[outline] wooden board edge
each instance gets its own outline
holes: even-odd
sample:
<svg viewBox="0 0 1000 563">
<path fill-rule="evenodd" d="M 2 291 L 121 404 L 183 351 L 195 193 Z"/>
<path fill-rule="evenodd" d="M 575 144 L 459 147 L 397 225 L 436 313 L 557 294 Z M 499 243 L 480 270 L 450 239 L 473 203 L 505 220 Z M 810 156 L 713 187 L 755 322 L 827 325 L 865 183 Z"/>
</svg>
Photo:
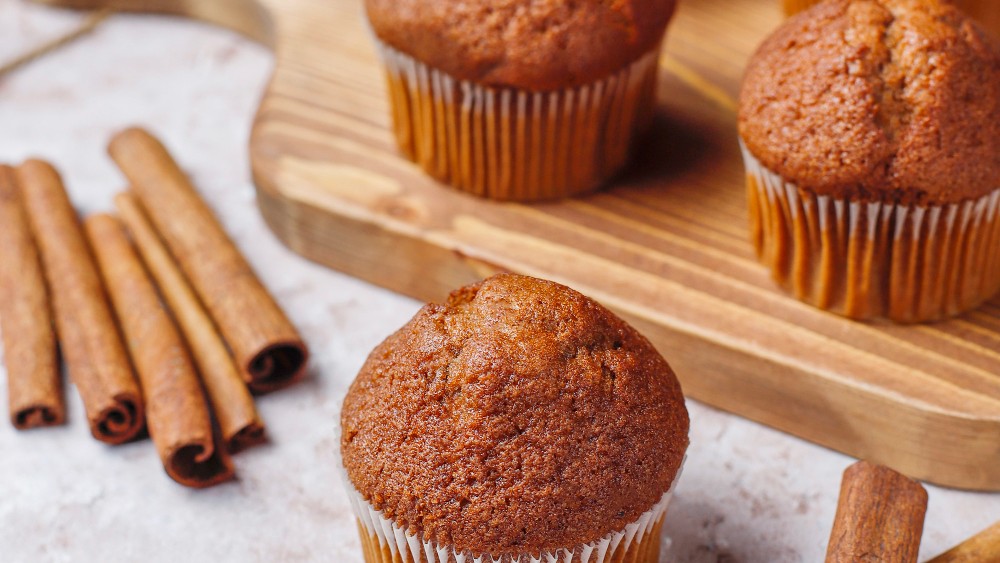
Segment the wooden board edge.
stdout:
<svg viewBox="0 0 1000 563">
<path fill-rule="evenodd" d="M 994 463 L 1000 442 L 1000 420 L 970 418 L 962 413 L 943 412 L 919 403 L 903 401 L 867 387 L 825 377 L 823 373 L 807 373 L 798 366 L 759 356 L 621 311 L 616 311 L 648 337 L 677 371 L 686 396 L 858 458 L 884 464 L 913 477 L 947 487 L 1000 492 L 1000 465 Z M 507 265 L 484 262 L 382 223 L 343 214 L 332 220 L 329 212 L 297 199 L 271 182 L 267 164 L 257 157 L 253 158 L 259 208 L 268 226 L 289 249 L 315 262 L 422 301 L 441 301 L 449 291 L 499 271 L 513 270 Z M 541 277 L 554 277 L 543 272 L 520 272 Z M 576 288 L 601 300 L 586 288 Z"/>
<path fill-rule="evenodd" d="M 1000 491 L 1000 465 L 993 463 L 1000 452 L 1000 422 L 923 408 L 918 404 L 904 404 L 860 386 L 853 386 L 814 374 L 805 374 L 798 368 L 701 339 L 677 329 L 625 314 L 626 319 L 646 334 L 677 369 L 687 396 L 854 456 L 887 464 L 909 475 L 945 486 L 968 489 Z M 445 292 L 506 268 L 444 249 L 428 241 L 378 225 L 341 216 L 338 223 L 327 222 L 324 229 L 303 230 L 291 218 L 326 218 L 325 212 L 283 194 L 261 170 L 253 136 L 250 147 L 259 206 L 266 223 L 284 244 L 303 257 L 366 280 L 390 279 L 383 287 L 422 300 L 440 300 Z M 274 44 L 274 23 L 268 11 L 256 0 L 222 0 L 194 3 L 181 0 L 32 0 L 37 3 L 75 9 L 106 9 L 173 14 L 202 20 L 230 28 L 270 47 Z M 983 461 L 976 467 L 946 460 L 950 454 Z M 776 402 L 794 399 L 812 408 L 773 408 Z M 833 406 L 856 401 L 864 407 L 839 413 Z M 732 393 L 732 385 L 747 385 L 746 393 Z M 879 432 L 872 431 L 874 423 L 886 426 Z M 420 256 L 423 262 L 418 268 L 412 256 Z M 753 401 L 734 399 L 738 396 L 753 397 Z M 256 132 L 261 119 L 258 115 L 253 128 Z M 380 261 L 371 262 L 371 255 L 379 255 Z"/>
</svg>

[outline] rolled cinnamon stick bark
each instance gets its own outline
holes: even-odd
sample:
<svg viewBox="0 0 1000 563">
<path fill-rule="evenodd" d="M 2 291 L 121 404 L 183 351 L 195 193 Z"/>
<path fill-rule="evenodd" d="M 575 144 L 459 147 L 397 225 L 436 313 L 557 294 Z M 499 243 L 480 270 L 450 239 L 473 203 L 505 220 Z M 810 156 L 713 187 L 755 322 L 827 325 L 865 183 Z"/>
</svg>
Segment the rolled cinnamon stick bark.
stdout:
<svg viewBox="0 0 1000 563">
<path fill-rule="evenodd" d="M 44 277 L 35 244 L 23 208 L 13 169 L 5 165 L 0 165 L 0 247 L 4 255 L 0 262 L 0 321 L 7 372 L 9 405 L 11 422 L 18 429 L 61 424 L 65 421 L 65 408 L 50 307 Z"/>
<path fill-rule="evenodd" d="M 266 392 L 288 385 L 304 373 L 308 352 L 303 340 L 257 277 L 187 178 L 160 142 L 140 128 L 130 128 L 116 135 L 109 144 L 109 153 L 131 183 L 132 189 L 148 212 L 152 223 L 205 306 L 232 352 L 247 384 L 255 392 Z"/>
<path fill-rule="evenodd" d="M 228 450 L 233 453 L 264 440 L 264 427 L 249 391 L 214 324 L 153 228 L 136 198 L 132 194 L 122 193 L 114 199 L 122 222 L 130 233 L 133 242 L 162 296 L 168 305 L 189 348 L 207 392 Z"/>
<path fill-rule="evenodd" d="M 134 438 L 144 427 L 144 412 L 141 394 L 102 284 L 74 210 L 57 172 L 47 163 L 37 160 L 29 160 L 15 169 L 28 221 L 40 252 L 41 260 L 50 293 L 59 343 L 70 376 L 82 398 L 91 432 L 97 440 L 116 445 Z"/>
<path fill-rule="evenodd" d="M 927 493 L 920 484 L 886 467 L 860 460 L 844 471 L 839 501 L 826 559 L 827 563 L 851 563 L 859 561 L 890 561 L 898 563 L 917 562 L 927 504 Z"/>
<path fill-rule="evenodd" d="M 927 563 L 973 563 L 996 562 L 1000 561 L 1000 522 L 998 522 L 983 531 L 944 553 L 928 561 Z"/>
<path fill-rule="evenodd" d="M 233 466 L 224 448 L 215 447 L 211 417 L 204 394 L 185 346 L 169 314 L 164 307 L 138 256 L 133 249 L 121 224 L 111 215 L 98 214 L 85 220 L 85 228 L 123 330 L 142 388 L 146 404 L 148 430 L 168 475 L 179 483 L 192 487 L 206 487 L 231 479 L 233 475 Z"/>
</svg>

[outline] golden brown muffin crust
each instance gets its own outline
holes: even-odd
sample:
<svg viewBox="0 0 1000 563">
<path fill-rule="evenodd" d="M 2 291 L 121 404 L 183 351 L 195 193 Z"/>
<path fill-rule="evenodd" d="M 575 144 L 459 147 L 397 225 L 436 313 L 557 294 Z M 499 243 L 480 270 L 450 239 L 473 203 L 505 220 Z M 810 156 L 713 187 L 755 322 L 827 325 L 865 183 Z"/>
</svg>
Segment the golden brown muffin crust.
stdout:
<svg viewBox="0 0 1000 563">
<path fill-rule="evenodd" d="M 622 528 L 650 509 L 671 486 L 687 447 L 689 422 L 680 386 L 667 363 L 644 337 L 602 306 L 563 285 L 516 275 L 500 275 L 454 292 L 446 304 L 427 304 L 412 320 L 373 351 L 347 394 L 343 407 L 341 449 L 348 476 L 358 491 L 386 516 L 431 540 L 478 554 L 513 554 L 580 545 Z"/>
<path fill-rule="evenodd" d="M 429 65 L 457 78 L 491 86 L 507 86 L 537 91 L 557 90 L 596 81 L 626 66 L 658 45 L 675 7 L 675 0 L 366 0 L 366 9 L 374 32 L 383 42 Z"/>
<path fill-rule="evenodd" d="M 748 65 L 740 100 L 739 132 L 749 150 L 766 167 L 803 189 L 840 198 L 902 202 L 906 204 L 949 203 L 980 197 L 1000 187 L 1000 43 L 949 4 L 935 0 L 828 0 L 790 19 L 760 46 Z"/>
</svg>

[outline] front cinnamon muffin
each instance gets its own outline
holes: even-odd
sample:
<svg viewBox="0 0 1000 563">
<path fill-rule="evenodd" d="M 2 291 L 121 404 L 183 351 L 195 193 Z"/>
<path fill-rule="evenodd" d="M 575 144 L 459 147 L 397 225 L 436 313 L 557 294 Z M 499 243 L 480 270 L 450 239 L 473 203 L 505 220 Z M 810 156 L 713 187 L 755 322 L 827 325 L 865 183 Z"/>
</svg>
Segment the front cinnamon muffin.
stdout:
<svg viewBox="0 0 1000 563">
<path fill-rule="evenodd" d="M 367 563 L 488 561 L 549 560 L 598 563 L 618 560 L 657 563 L 663 517 L 688 444 L 688 417 L 679 385 L 667 363 L 644 337 L 602 306 L 565 286 L 524 276 L 499 275 L 453 293 L 446 304 L 427 304 L 409 323 L 373 351 L 347 394 L 342 415 L 341 453 Z"/>
<path fill-rule="evenodd" d="M 1000 107 L 1000 43 L 951 5 L 937 0 L 828 0 L 790 19 L 762 44 L 749 63 L 741 93 L 738 124 L 746 164 L 752 238 L 759 255 L 780 285 L 808 303 L 857 319 L 886 318 L 903 323 L 936 320 L 973 308 L 1000 290 Z"/>
<path fill-rule="evenodd" d="M 395 136 L 401 151 L 434 177 L 458 189 L 491 199 L 529 201 L 564 197 L 594 190 L 625 164 L 634 139 L 653 114 L 660 46 L 676 0 L 574 1 L 540 0 L 365 0 L 366 9 L 386 70 Z"/>
</svg>

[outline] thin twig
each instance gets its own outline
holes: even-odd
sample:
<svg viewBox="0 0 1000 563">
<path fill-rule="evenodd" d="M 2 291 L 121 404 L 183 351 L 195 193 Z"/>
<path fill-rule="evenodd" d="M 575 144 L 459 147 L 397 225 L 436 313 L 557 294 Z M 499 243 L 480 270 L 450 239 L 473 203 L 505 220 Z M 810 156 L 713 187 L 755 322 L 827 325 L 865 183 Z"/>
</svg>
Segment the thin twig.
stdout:
<svg viewBox="0 0 1000 563">
<path fill-rule="evenodd" d="M 7 62 L 0 65 L 0 78 L 1 78 L 32 61 L 60 48 L 91 32 L 96 28 L 112 14 L 113 10 L 106 8 L 91 13 L 78 27 L 66 34 L 46 42 L 22 54 Z"/>
</svg>

